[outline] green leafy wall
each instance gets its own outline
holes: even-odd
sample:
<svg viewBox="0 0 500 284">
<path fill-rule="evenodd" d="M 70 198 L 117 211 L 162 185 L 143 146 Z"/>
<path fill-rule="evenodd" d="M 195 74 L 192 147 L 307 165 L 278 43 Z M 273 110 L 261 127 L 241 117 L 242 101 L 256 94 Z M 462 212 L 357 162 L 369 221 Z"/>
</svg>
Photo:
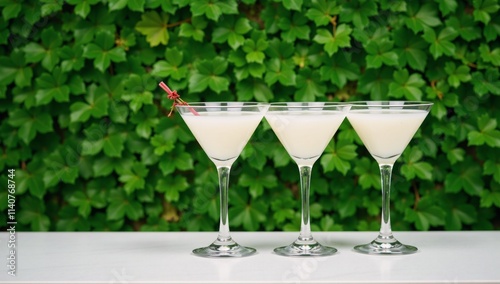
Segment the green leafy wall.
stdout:
<svg viewBox="0 0 500 284">
<path fill-rule="evenodd" d="M 267 1 L 245 0 L 40 0 L 0 0 L 0 140 L 0 185 L 6 189 L 8 169 L 16 169 L 16 214 L 19 230 L 216 230 L 218 223 L 217 172 L 177 114 L 167 119 L 170 103 L 157 85 L 162 79 L 188 101 L 218 101 L 222 100 L 265 101 L 429 100 L 435 103 L 429 116 L 394 168 L 392 199 L 393 228 L 397 230 L 462 229 L 498 229 L 500 208 L 500 74 L 500 17 L 498 0 L 459 1 L 455 0 L 415 1 L 389 0 L 371 1 L 281 0 Z M 300 213 L 298 171 L 266 123 L 262 123 L 232 169 L 230 185 L 230 223 L 233 230 L 298 230 Z M 313 169 L 311 204 L 313 230 L 377 230 L 379 226 L 380 192 L 378 168 L 346 120 Z M 0 191 L 0 225 L 7 221 L 7 190 Z"/>
</svg>

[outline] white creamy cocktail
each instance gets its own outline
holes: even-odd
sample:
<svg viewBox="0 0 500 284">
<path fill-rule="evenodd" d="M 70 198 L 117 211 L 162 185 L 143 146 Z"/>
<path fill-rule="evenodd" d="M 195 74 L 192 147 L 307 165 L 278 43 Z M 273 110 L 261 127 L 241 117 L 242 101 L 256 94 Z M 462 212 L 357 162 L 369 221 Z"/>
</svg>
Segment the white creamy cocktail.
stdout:
<svg viewBox="0 0 500 284">
<path fill-rule="evenodd" d="M 312 165 L 320 156 L 345 118 L 346 113 L 340 110 L 310 111 L 290 111 L 285 110 L 281 111 L 272 111 L 267 113 L 266 118 L 276 135 L 291 157 L 298 163 Z"/>
<path fill-rule="evenodd" d="M 364 102 L 353 102 L 347 117 L 349 121 L 370 153 L 379 164 L 381 174 L 382 194 L 382 213 L 381 228 L 378 237 L 369 244 L 356 246 L 354 249 L 359 252 L 370 254 L 408 254 L 417 251 L 416 247 L 405 245 L 401 243 L 393 237 L 390 222 L 390 191 L 392 168 L 394 163 L 400 156 L 426 117 L 433 103 L 425 102 L 389 101 L 368 101 Z"/>
<path fill-rule="evenodd" d="M 181 115 L 200 145 L 211 160 L 218 165 L 231 165 L 240 154 L 262 119 L 263 115 L 258 112 L 230 111 L 220 111 L 216 110 L 199 112 L 200 116 L 195 115 L 190 112 Z"/>
<path fill-rule="evenodd" d="M 310 226 L 309 207 L 309 192 L 311 173 L 313 164 L 317 161 L 345 118 L 350 106 L 339 103 L 318 103 L 320 102 L 300 103 L 290 102 L 288 103 L 271 103 L 270 107 L 265 117 L 276 135 L 288 153 L 297 164 L 299 168 L 301 187 L 302 215 L 301 216 L 301 230 L 299 236 L 296 241 L 287 246 L 276 248 L 275 253 L 286 256 L 317 256 L 334 254 L 337 250 L 331 247 L 327 247 L 320 244 L 312 237 Z"/>
<path fill-rule="evenodd" d="M 349 121 L 373 157 L 379 162 L 394 163 L 404 150 L 416 132 L 427 115 L 428 111 L 415 109 L 389 109 L 384 111 L 374 110 L 353 110 L 348 116 Z"/>
</svg>

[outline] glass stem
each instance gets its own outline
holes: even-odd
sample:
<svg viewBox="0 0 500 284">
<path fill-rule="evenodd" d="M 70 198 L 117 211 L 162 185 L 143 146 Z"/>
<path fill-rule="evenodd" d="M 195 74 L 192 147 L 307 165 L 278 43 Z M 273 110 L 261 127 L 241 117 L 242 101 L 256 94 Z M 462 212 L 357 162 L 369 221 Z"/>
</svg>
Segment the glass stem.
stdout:
<svg viewBox="0 0 500 284">
<path fill-rule="evenodd" d="M 390 195 L 391 179 L 393 164 L 384 164 L 380 165 L 379 164 L 381 176 L 382 196 L 382 209 L 381 226 L 380 230 L 379 237 L 384 239 L 388 238 L 392 238 L 392 233 L 390 219 Z"/>
<path fill-rule="evenodd" d="M 220 198 L 220 221 L 218 241 L 224 242 L 231 240 L 230 234 L 228 218 L 228 189 L 229 181 L 230 167 L 221 166 L 217 168 L 219 180 Z"/>
<path fill-rule="evenodd" d="M 301 228 L 299 237 L 299 241 L 309 241 L 313 240 L 310 227 L 310 210 L 309 206 L 310 184 L 312 166 L 299 166 L 300 177 L 301 193 L 302 210 L 301 217 Z"/>
</svg>

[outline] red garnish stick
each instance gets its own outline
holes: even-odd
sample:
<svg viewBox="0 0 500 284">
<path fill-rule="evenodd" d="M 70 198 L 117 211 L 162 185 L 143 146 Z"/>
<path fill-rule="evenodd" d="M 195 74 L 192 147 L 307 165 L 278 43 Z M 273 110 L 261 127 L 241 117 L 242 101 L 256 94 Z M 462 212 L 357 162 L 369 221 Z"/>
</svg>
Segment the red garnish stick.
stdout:
<svg viewBox="0 0 500 284">
<path fill-rule="evenodd" d="M 173 92 L 164 82 L 160 82 L 159 85 L 167 94 L 168 99 L 173 100 L 173 104 L 168 115 L 169 118 L 171 116 L 173 112 L 176 105 L 184 105 L 189 106 L 189 104 L 182 99 L 181 100 L 180 96 L 175 89 Z M 194 115 L 199 116 L 199 115 L 194 108 L 190 107 L 189 109 Z"/>
</svg>

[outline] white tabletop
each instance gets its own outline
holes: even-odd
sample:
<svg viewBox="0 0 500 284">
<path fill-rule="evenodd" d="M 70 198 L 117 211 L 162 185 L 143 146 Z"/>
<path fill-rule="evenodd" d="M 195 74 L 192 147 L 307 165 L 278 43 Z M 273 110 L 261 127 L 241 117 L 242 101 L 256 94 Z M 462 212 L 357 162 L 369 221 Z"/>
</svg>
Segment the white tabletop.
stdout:
<svg viewBox="0 0 500 284">
<path fill-rule="evenodd" d="M 158 233 L 128 232 L 100 233 L 96 232 L 74 233 L 54 232 L 50 233 L 16 232 L 16 277 L 8 275 L 6 266 L 2 265 L 0 283 L 472 283 L 500 283 L 500 231 L 470 232 L 395 232 L 395 236 L 402 242 L 416 246 L 420 249 L 416 254 L 401 256 L 376 256 L 360 254 L 352 251 L 352 246 L 370 241 L 376 236 L 377 232 L 314 232 L 314 237 L 323 244 L 335 247 L 340 251 L 331 257 L 306 257 L 294 258 L 279 256 L 272 253 L 272 248 L 290 243 L 298 236 L 297 232 L 233 232 L 232 236 L 240 244 L 257 248 L 258 254 L 249 257 L 216 259 L 197 257 L 190 253 L 192 249 L 210 244 L 216 238 L 217 232 L 180 232 Z M 0 234 L 0 256 L 8 256 L 8 234 L 4 232 Z"/>
</svg>

